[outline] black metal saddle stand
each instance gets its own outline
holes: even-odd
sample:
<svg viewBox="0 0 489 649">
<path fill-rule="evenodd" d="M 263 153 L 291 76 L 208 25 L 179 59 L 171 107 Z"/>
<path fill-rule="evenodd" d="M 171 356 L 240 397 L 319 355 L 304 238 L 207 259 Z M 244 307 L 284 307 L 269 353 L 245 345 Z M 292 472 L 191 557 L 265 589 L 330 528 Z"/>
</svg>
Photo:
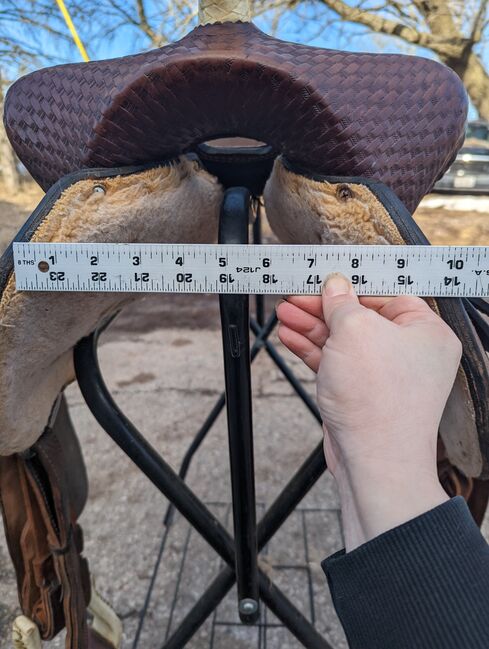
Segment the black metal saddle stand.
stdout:
<svg viewBox="0 0 489 649">
<path fill-rule="evenodd" d="M 263 602 L 304 646 L 310 649 L 332 649 L 330 645 L 306 618 L 259 567 L 257 556 L 326 470 L 321 441 L 256 525 L 251 388 L 251 363 L 264 348 L 320 425 L 321 420 L 317 406 L 268 339 L 277 322 L 275 314 L 265 317 L 264 296 L 256 296 L 256 318 L 250 320 L 248 295 L 220 295 L 221 325 L 224 355 L 225 391 L 218 400 L 185 454 L 178 475 L 165 461 L 118 408 L 105 384 L 98 365 L 97 352 L 98 331 L 79 342 L 75 350 L 75 364 L 77 379 L 88 406 L 102 427 L 139 468 L 170 501 L 164 522 L 166 527 L 158 564 L 176 508 L 214 549 L 227 565 L 214 580 L 164 644 L 162 649 L 183 648 L 233 586 L 237 582 L 239 617 L 244 624 L 255 624 L 259 617 L 259 601 Z M 254 213 L 253 243 L 261 243 L 261 221 L 259 197 L 273 164 L 273 151 L 265 146 L 254 149 L 218 149 L 202 144 L 198 154 L 209 171 L 218 177 L 226 188 L 220 215 L 219 242 L 229 244 L 247 244 L 250 212 Z M 226 404 L 227 411 L 234 528 L 234 540 L 208 508 L 189 488 L 184 481 L 192 458 Z M 153 583 L 150 585 L 133 647 L 137 646 Z M 250 350 L 250 328 L 256 338 Z"/>
</svg>

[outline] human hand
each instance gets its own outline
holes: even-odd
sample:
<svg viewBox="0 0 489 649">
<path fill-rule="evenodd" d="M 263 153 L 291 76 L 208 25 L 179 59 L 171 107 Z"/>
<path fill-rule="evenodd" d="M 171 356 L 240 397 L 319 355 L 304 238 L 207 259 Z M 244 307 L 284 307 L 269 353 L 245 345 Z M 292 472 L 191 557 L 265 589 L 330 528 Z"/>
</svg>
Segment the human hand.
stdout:
<svg viewBox="0 0 489 649">
<path fill-rule="evenodd" d="M 350 550 L 364 542 L 444 502 L 447 497 L 438 481 L 436 465 L 436 443 L 439 422 L 455 378 L 461 355 L 461 343 L 449 327 L 422 299 L 408 296 L 358 298 L 350 282 L 342 276 L 334 275 L 324 284 L 322 297 L 297 296 L 280 303 L 277 308 L 280 341 L 317 373 L 317 399 L 323 421 L 326 461 L 337 482 L 341 501 L 346 549 Z"/>
</svg>

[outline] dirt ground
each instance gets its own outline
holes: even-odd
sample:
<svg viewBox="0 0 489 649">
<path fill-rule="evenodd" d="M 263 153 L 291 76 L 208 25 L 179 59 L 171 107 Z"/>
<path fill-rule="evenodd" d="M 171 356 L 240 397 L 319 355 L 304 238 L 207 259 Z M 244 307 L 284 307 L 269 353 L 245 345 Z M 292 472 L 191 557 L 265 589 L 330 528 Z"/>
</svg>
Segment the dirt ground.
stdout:
<svg viewBox="0 0 489 649">
<path fill-rule="evenodd" d="M 489 245 L 489 197 L 482 199 L 487 203 L 486 212 L 449 210 L 441 208 L 431 208 L 421 205 L 413 216 L 431 243 L 437 245 Z"/>
<path fill-rule="evenodd" d="M 15 235 L 27 217 L 41 199 L 43 195 L 42 190 L 34 183 L 25 183 L 21 191 L 15 195 L 9 195 L 0 181 L 0 252 L 2 252 Z"/>
<path fill-rule="evenodd" d="M 222 391 L 223 379 L 218 303 L 214 296 L 156 295 L 132 304 L 113 324 L 105 335 L 100 357 L 104 377 L 119 406 L 173 467 L 178 467 L 183 453 Z M 124 624 L 124 649 L 131 647 L 164 531 L 162 520 L 168 503 L 99 428 L 85 404 L 76 384 L 66 390 L 70 411 L 83 448 L 90 481 L 90 498 L 82 519 L 87 554 L 101 591 L 112 603 Z M 331 477 L 324 475 L 261 557 L 270 575 L 336 649 L 347 649 L 346 641 L 332 606 L 319 561 L 342 546 L 337 497 Z M 253 365 L 256 481 L 258 508 L 260 515 L 311 450 L 321 441 L 321 429 L 297 398 L 272 361 L 262 352 Z M 159 648 L 222 565 L 209 548 L 178 515 L 170 532 L 139 646 L 143 649 Z M 261 649 L 300 649 L 297 642 L 263 606 L 259 627 L 243 627 L 236 624 L 236 592 L 232 591 L 187 646 L 196 649 Z M 441 207 L 438 198 L 417 210 L 416 219 L 433 244 L 489 244 L 489 197 L 474 200 L 469 211 L 457 209 L 458 202 L 447 198 L 450 210 Z M 221 414 L 189 472 L 188 483 L 230 529 L 229 479 L 225 417 Z M 34 186 L 27 186 L 20 196 L 7 196 L 0 190 L 0 252 L 4 249 L 42 195 Z M 10 649 L 9 626 L 17 610 L 14 575 L 3 536 L 0 532 L 0 649 Z M 284 349 L 273 335 L 272 340 L 310 394 L 314 395 L 314 376 Z M 44 647 L 62 649 L 63 639 L 58 638 Z M 487 520 L 483 529 L 488 538 Z"/>
</svg>

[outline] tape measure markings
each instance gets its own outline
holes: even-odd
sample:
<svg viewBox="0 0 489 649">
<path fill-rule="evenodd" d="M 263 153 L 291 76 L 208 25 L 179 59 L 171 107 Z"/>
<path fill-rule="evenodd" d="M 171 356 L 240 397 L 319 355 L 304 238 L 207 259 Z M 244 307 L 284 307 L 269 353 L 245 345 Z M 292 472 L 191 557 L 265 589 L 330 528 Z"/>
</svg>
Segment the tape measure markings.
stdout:
<svg viewBox="0 0 489 649">
<path fill-rule="evenodd" d="M 349 277 L 359 295 L 385 295 L 408 294 L 439 297 L 489 297 L 489 247 L 474 246 L 280 245 L 163 244 L 64 243 L 13 243 L 16 290 L 39 291 L 216 293 L 271 294 L 319 294 L 323 280 L 330 272 L 340 272 Z"/>
</svg>

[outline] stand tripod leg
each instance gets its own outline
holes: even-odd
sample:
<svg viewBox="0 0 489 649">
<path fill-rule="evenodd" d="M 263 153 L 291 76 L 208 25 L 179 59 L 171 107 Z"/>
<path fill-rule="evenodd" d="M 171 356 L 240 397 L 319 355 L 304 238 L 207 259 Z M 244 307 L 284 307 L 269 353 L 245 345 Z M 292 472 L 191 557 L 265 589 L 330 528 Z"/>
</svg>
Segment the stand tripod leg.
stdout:
<svg viewBox="0 0 489 649">
<path fill-rule="evenodd" d="M 253 223 L 253 244 L 262 244 L 262 219 L 260 198 L 254 198 L 255 215 L 255 219 Z M 264 295 L 256 294 L 255 299 L 256 319 L 259 326 L 263 327 L 265 323 L 265 306 Z"/>
<path fill-rule="evenodd" d="M 235 560 L 235 549 L 233 540 L 226 530 L 217 519 L 146 440 L 116 405 L 106 386 L 100 373 L 96 351 L 97 345 L 97 333 L 79 341 L 74 352 L 75 369 L 80 388 L 87 404 L 99 423 L 109 435 L 153 483 L 176 507 L 182 514 L 229 566 L 234 568 Z M 330 645 L 319 634 L 304 616 L 285 596 L 263 571 L 259 570 L 259 590 L 264 601 L 267 605 L 307 649 L 331 649 Z"/>
<path fill-rule="evenodd" d="M 253 445 L 249 327 L 249 299 L 247 295 L 224 294 L 220 296 L 221 323 L 223 340 L 226 398 L 233 510 L 239 616 L 243 623 L 252 624 L 259 618 L 255 494 Z M 225 244 L 248 244 L 248 229 L 250 205 L 249 191 L 242 187 L 228 189 L 225 194 L 220 216 L 219 242 Z"/>
<path fill-rule="evenodd" d="M 268 543 L 277 531 L 323 474 L 326 468 L 322 441 L 309 456 L 271 506 L 259 523 L 257 529 L 259 551 Z M 209 586 L 199 600 L 185 616 L 162 649 L 179 649 L 185 645 L 227 594 L 234 584 L 236 579 L 234 571 L 227 565 Z M 331 649 L 330 645 L 325 641 L 319 644 L 309 623 L 302 626 L 303 638 L 306 647 L 321 647 L 325 649 Z M 289 628 L 289 615 L 283 615 L 284 625 Z"/>
<path fill-rule="evenodd" d="M 301 399 L 318 423 L 322 425 L 322 422 L 318 407 L 310 394 L 305 389 L 276 349 L 274 345 L 265 339 L 263 345 L 272 360 L 282 373 L 296 393 Z M 252 332 L 259 336 L 261 329 L 255 321 L 251 320 L 250 324 Z"/>
</svg>

